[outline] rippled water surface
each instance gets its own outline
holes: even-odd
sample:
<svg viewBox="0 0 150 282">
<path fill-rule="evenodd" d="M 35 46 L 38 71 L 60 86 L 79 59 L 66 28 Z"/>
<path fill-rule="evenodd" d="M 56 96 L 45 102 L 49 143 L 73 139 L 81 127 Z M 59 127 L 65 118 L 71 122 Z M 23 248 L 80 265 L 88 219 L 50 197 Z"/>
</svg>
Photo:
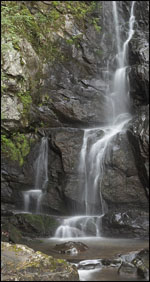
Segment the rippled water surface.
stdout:
<svg viewBox="0 0 150 282">
<path fill-rule="evenodd" d="M 132 251 L 139 251 L 144 248 L 148 247 L 148 240 L 130 239 L 120 239 L 114 238 L 116 239 L 109 238 L 99 237 L 83 237 L 81 238 L 68 238 L 64 239 L 54 238 L 43 238 L 32 241 L 30 245 L 33 249 L 41 251 L 56 258 L 60 258 L 65 259 L 70 262 L 77 264 L 83 260 L 108 259 L 116 258 L 122 254 L 126 254 Z M 117 271 L 118 267 L 112 267 L 106 266 L 108 267 L 100 267 L 95 269 L 89 270 L 79 270 L 80 281 L 146 281 L 137 278 L 126 275 L 123 276 L 118 274 Z M 69 254 L 62 254 L 55 252 L 54 248 L 56 244 L 61 244 L 68 241 L 81 242 L 88 246 L 87 250 L 78 254 L 71 255 Z"/>
</svg>

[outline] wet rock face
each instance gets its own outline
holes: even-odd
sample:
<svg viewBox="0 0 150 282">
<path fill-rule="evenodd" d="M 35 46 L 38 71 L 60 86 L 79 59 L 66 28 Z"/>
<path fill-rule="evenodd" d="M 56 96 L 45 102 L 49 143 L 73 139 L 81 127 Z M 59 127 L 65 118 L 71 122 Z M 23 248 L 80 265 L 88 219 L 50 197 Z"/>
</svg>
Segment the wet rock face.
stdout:
<svg viewBox="0 0 150 282">
<path fill-rule="evenodd" d="M 118 213 L 116 212 L 110 212 L 106 213 L 102 219 L 102 226 L 103 234 L 110 237 L 120 237 L 125 236 L 133 238 L 138 238 L 142 237 L 144 238 L 148 238 L 149 227 L 148 212 L 141 211 L 137 210 L 129 210 L 127 211 Z"/>
<path fill-rule="evenodd" d="M 86 69 L 86 64 L 88 68 L 88 63 L 84 64 L 84 62 L 73 58 L 69 62 L 64 64 L 63 66 L 60 64 L 53 67 L 48 66 L 48 73 L 49 75 L 42 90 L 44 96 L 46 92 L 51 101 L 48 105 L 49 111 L 54 113 L 57 118 L 62 125 L 73 127 L 86 126 L 103 123 L 105 122 L 105 117 L 106 101 L 104 93 L 105 89 L 104 80 L 100 81 L 96 62 L 92 63 L 91 70 L 90 74 Z M 43 116 L 46 109 L 42 107 L 43 111 Z M 95 71 L 97 74 L 95 77 Z"/>
<path fill-rule="evenodd" d="M 138 116 L 135 117 L 127 132 L 129 142 L 130 142 L 134 157 L 136 166 L 137 168 L 139 177 L 144 188 L 147 196 L 149 195 L 149 106 L 145 106 L 141 107 L 138 113 Z"/>
<path fill-rule="evenodd" d="M 56 230 L 59 225 L 59 220 L 55 217 L 47 215 L 37 214 L 27 214 L 19 213 L 17 214 L 13 214 L 2 217 L 2 235 L 6 236 L 2 239 L 5 241 L 10 241 L 14 243 L 23 243 L 28 237 L 31 238 L 39 237 L 54 236 Z"/>
<path fill-rule="evenodd" d="M 108 214 L 102 219 L 104 224 L 103 228 L 107 234 L 108 233 L 107 226 L 107 222 L 114 235 L 118 232 L 118 234 L 129 234 L 126 229 L 130 230 L 133 228 L 133 232 L 131 231 L 131 236 L 146 236 L 148 229 L 147 225 L 148 223 L 148 219 L 146 214 L 144 215 L 143 222 L 146 220 L 144 231 L 140 235 L 140 227 L 138 231 L 134 225 L 132 219 L 130 222 L 130 227 L 126 228 L 126 224 L 121 215 L 119 218 L 122 222 L 119 228 L 119 222 L 117 223 L 117 211 L 126 212 L 127 208 L 141 209 L 146 211 L 148 210 L 149 180 L 149 151 L 148 147 L 149 139 L 149 114 L 148 110 L 149 96 L 149 60 L 148 25 L 147 16 L 149 3 L 146 1 L 142 2 L 140 1 L 135 3 L 135 15 L 136 19 L 135 28 L 135 33 L 129 44 L 129 63 L 131 67 L 129 72 L 130 86 L 130 94 L 132 102 L 132 109 L 134 113 L 133 118 L 128 125 L 127 134 L 119 134 L 112 143 L 110 158 L 105 161 L 105 170 L 101 188 L 103 197 L 107 204 Z M 123 7 L 123 11 L 125 11 L 125 18 L 128 13 L 129 8 L 127 3 L 122 3 Z M 109 213 L 110 210 L 114 211 L 114 215 Z M 142 222 L 137 224 L 143 228 Z M 137 213 L 137 220 L 141 217 Z M 119 5 L 120 12 L 122 13 L 122 9 Z M 145 15 L 144 17 L 143 11 L 145 11 Z M 115 222 L 116 226 L 116 232 L 115 229 Z"/>
<path fill-rule="evenodd" d="M 66 214 L 71 211 L 73 202 L 77 202 L 81 209 L 81 204 L 80 191 L 78 183 L 78 166 L 80 154 L 80 147 L 82 143 L 83 134 L 83 130 L 78 129 L 64 128 L 58 128 L 51 130 L 47 129 L 47 133 L 49 136 L 49 159 L 51 160 L 49 163 L 49 181 L 47 189 L 47 193 L 43 197 L 41 210 L 45 211 L 52 212 L 52 210 L 56 213 L 62 214 Z"/>
<path fill-rule="evenodd" d="M 71 212 L 72 203 L 78 201 L 81 209 L 81 203 L 80 192 L 78 182 L 78 164 L 80 155 L 80 151 L 83 137 L 83 130 L 78 129 L 64 128 L 57 128 L 55 129 L 47 129 L 46 131 L 49 141 L 49 164 L 48 173 L 49 181 L 47 187 L 47 193 L 43 195 L 41 209 L 42 212 L 53 214 L 68 214 L 68 208 Z M 23 191 L 29 190 L 34 188 L 35 182 L 35 170 L 34 163 L 39 152 L 39 137 L 31 149 L 29 154 L 23 167 L 21 167 L 14 162 L 13 161 L 7 162 L 7 159 L 3 158 L 2 161 L 3 166 L 2 193 L 2 199 L 5 204 L 9 203 L 10 207 L 9 210 L 13 209 L 14 204 L 18 210 L 24 210 L 24 204 Z M 4 208 L 3 206 L 3 214 L 6 213 L 8 207 Z"/>
<path fill-rule="evenodd" d="M 146 196 L 145 191 L 139 176 L 138 171 L 135 165 L 135 161 L 130 142 L 129 141 L 126 132 L 122 132 L 115 136 L 109 146 L 110 153 L 109 157 L 105 159 L 105 167 L 101 187 L 102 196 L 106 202 L 108 210 L 124 210 L 124 211 L 128 208 L 136 207 L 136 208 L 140 207 L 147 210 L 148 204 L 148 200 Z"/>
<path fill-rule="evenodd" d="M 149 19 L 147 17 L 149 9 L 149 5 L 148 1 L 143 1 L 145 2 L 138 1 L 137 3 L 136 1 L 135 17 L 137 18 L 136 25 L 136 29 L 135 34 L 133 38 L 130 43 L 129 56 L 129 60 L 131 67 L 132 65 L 131 70 L 129 74 L 130 79 L 131 91 L 131 97 L 133 100 L 133 107 L 137 109 L 139 107 L 142 105 L 147 105 L 149 102 L 149 23 L 147 19 Z"/>
</svg>

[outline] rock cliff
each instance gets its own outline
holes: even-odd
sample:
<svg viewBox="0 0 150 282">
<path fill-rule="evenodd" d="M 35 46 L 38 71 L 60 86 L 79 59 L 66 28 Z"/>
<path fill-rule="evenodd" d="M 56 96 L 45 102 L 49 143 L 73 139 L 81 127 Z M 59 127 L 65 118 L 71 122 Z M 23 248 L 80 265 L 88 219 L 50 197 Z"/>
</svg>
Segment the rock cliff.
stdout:
<svg viewBox="0 0 150 282">
<path fill-rule="evenodd" d="M 38 152 L 41 137 L 47 135 L 49 142 L 49 163 L 48 168 L 49 180 L 46 194 L 42 200 L 42 209 L 43 213 L 64 215 L 74 213 L 74 209 L 82 212 L 82 204 L 79 191 L 79 183 L 78 172 L 79 156 L 83 140 L 83 128 L 104 125 L 109 114 L 109 109 L 107 105 L 105 96 L 107 85 L 106 73 L 108 60 L 110 69 L 114 71 L 115 61 L 115 47 L 113 33 L 111 1 L 75 1 L 76 5 L 70 5 L 68 1 L 14 1 L 10 3 L 2 0 L 2 137 L 2 215 L 6 216 L 14 210 L 21 210 L 23 205 L 22 191 L 33 189 L 33 163 Z M 148 104 L 148 69 L 149 63 L 148 54 L 148 1 L 137 1 L 135 12 L 136 23 L 134 36 L 130 42 L 129 51 L 129 61 L 130 69 L 129 73 L 132 119 L 127 126 L 127 131 L 117 135 L 113 143 L 110 158 L 105 164 L 106 168 L 102 183 L 102 195 L 108 206 L 108 213 L 103 219 L 104 231 L 108 235 L 110 228 L 113 235 L 112 215 L 115 219 L 119 213 L 123 222 L 123 215 L 127 210 L 130 221 L 129 226 L 138 216 L 139 220 L 137 224 L 140 232 L 135 233 L 139 236 L 147 236 L 147 228 L 143 229 L 143 223 L 147 222 L 148 200 L 148 127 L 149 123 Z M 119 1 L 118 8 L 121 16 L 120 24 L 124 38 L 126 35 L 131 3 L 130 1 Z M 140 221 L 141 213 L 145 221 Z M 124 230 L 120 228 L 120 233 L 123 234 Z M 17 15 L 12 18 L 13 12 Z M 134 211 L 131 216 L 130 211 Z"/>
</svg>

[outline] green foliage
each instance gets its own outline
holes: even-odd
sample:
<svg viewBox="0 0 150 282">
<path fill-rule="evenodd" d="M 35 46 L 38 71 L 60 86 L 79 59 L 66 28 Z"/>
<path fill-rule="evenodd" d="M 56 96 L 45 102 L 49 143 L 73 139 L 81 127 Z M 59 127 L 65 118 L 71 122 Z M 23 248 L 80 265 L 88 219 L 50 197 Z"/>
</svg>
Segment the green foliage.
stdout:
<svg viewBox="0 0 150 282">
<path fill-rule="evenodd" d="M 18 161 L 21 167 L 23 165 L 24 161 L 24 159 L 28 154 L 30 150 L 31 141 L 29 141 L 27 137 L 23 134 L 19 133 L 14 133 L 11 137 L 11 139 L 7 137 L 8 136 L 2 134 L 1 138 L 2 146 L 2 152 L 4 153 L 13 160 Z"/>
<path fill-rule="evenodd" d="M 67 42 L 67 43 L 71 45 L 75 44 L 77 48 L 79 45 L 80 40 L 83 36 L 84 35 L 80 33 L 80 34 L 73 36 L 65 41 Z"/>
<path fill-rule="evenodd" d="M 24 1 L 2 1 L 2 11 L 1 15 L 2 21 L 1 20 L 2 31 L 3 37 L 7 38 L 7 42 L 2 43 L 2 53 L 5 52 L 6 48 L 10 48 L 10 44 L 12 43 L 14 48 L 19 51 L 20 50 L 19 43 L 20 38 L 27 38 L 28 41 L 31 42 L 32 46 L 40 57 L 44 60 L 48 59 L 52 62 L 56 60 L 63 60 L 64 56 L 61 52 L 59 44 L 52 38 L 51 31 L 56 31 L 64 26 L 65 20 L 65 14 L 71 14 L 74 18 L 81 28 L 84 28 L 86 16 L 90 22 L 91 17 L 90 15 L 97 5 L 96 1 L 49 1 L 48 6 L 41 1 L 30 1 L 29 0 L 30 4 L 28 4 Z M 98 32 L 100 29 L 95 18 L 92 23 L 95 27 Z M 73 38 L 67 40 L 69 44 L 74 44 L 75 39 Z M 36 9 L 37 12 L 31 13 L 30 7 Z"/>
<path fill-rule="evenodd" d="M 82 19 L 82 20 L 92 12 L 95 7 L 95 1 L 90 1 L 89 5 L 86 1 L 65 1 L 65 6 L 67 13 L 70 12 L 73 16 L 74 14 L 74 17 L 80 20 Z"/>
<path fill-rule="evenodd" d="M 71 45 L 74 43 L 73 39 L 71 38 L 69 39 L 67 39 L 66 42 Z"/>
<path fill-rule="evenodd" d="M 99 18 L 94 18 L 92 21 L 92 23 L 94 26 L 97 32 L 100 32 L 101 31 L 101 27 L 97 24 L 99 23 Z"/>
<path fill-rule="evenodd" d="M 52 16 L 44 15 L 38 11 L 34 16 L 27 7 L 22 1 L 2 1 L 2 31 L 3 37 L 7 39 L 7 43 L 2 43 L 2 52 L 4 52 L 8 49 L 12 48 L 11 43 L 15 49 L 20 50 L 19 43 L 20 38 L 26 38 L 31 43 L 33 47 L 36 51 L 42 58 L 48 56 L 53 59 L 56 52 L 56 44 L 52 42 L 50 38 L 47 36 L 50 30 L 54 26 L 54 22 L 58 20 L 59 14 L 57 11 L 53 11 L 49 14 Z"/>
<path fill-rule="evenodd" d="M 29 92 L 30 91 L 25 91 L 27 92 L 21 92 L 17 93 L 17 95 L 22 103 L 23 105 L 23 113 L 26 114 L 28 113 L 29 109 L 30 106 L 32 102 L 32 98 Z"/>
</svg>

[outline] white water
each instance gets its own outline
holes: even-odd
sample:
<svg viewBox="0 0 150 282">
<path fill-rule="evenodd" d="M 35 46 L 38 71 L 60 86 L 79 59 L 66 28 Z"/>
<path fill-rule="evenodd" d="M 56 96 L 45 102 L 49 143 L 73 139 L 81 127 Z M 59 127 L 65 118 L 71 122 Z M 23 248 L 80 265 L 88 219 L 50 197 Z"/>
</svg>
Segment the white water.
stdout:
<svg viewBox="0 0 150 282">
<path fill-rule="evenodd" d="M 106 87 L 106 96 L 108 104 L 112 106 L 110 113 L 106 115 L 111 117 L 106 119 L 109 124 L 102 128 L 85 129 L 84 131 L 83 144 L 81 149 L 79 166 L 80 178 L 81 195 L 85 209 L 85 215 L 71 217 L 64 220 L 62 224 L 56 229 L 55 237 L 61 238 L 70 237 L 84 237 L 90 234 L 91 227 L 95 237 L 101 235 L 101 217 L 105 214 L 107 207 L 102 197 L 101 190 L 101 184 L 103 177 L 103 172 L 105 168 L 105 163 L 110 156 L 111 146 L 111 142 L 115 136 L 124 130 L 125 126 L 131 117 L 129 111 L 130 104 L 129 89 L 129 83 L 127 70 L 128 70 L 127 58 L 128 44 L 134 33 L 134 24 L 135 18 L 133 14 L 135 2 L 134 0 L 131 4 L 131 10 L 129 23 L 128 36 L 121 48 L 121 40 L 119 26 L 119 20 L 117 8 L 117 1 L 112 1 L 112 8 L 114 20 L 114 25 L 116 37 L 116 48 L 117 52 L 116 56 L 117 60 L 117 67 L 113 77 L 112 86 L 112 93 L 107 90 L 111 88 L 110 85 Z M 108 71 L 108 64 L 107 66 L 107 73 Z"/>
<path fill-rule="evenodd" d="M 100 236 L 99 231 L 98 224 L 99 226 L 101 216 L 91 216 L 84 215 L 80 216 L 76 216 L 64 219 L 63 222 L 63 224 L 58 227 L 55 234 L 55 237 L 62 238 L 82 237 L 86 237 L 87 235 L 87 231 L 90 235 L 91 232 L 93 235 L 93 232 L 95 236 Z"/>
<path fill-rule="evenodd" d="M 26 191 L 23 192 L 24 202 L 24 210 L 25 212 L 29 212 L 31 208 L 31 210 L 37 213 L 40 211 L 40 207 L 43 194 L 46 188 L 46 185 L 48 181 L 48 139 L 45 137 L 44 136 L 41 140 L 38 157 L 36 159 L 34 164 L 35 174 L 35 180 L 34 189 L 33 189 Z M 33 207 L 33 202 L 34 204 L 35 207 Z"/>
</svg>

